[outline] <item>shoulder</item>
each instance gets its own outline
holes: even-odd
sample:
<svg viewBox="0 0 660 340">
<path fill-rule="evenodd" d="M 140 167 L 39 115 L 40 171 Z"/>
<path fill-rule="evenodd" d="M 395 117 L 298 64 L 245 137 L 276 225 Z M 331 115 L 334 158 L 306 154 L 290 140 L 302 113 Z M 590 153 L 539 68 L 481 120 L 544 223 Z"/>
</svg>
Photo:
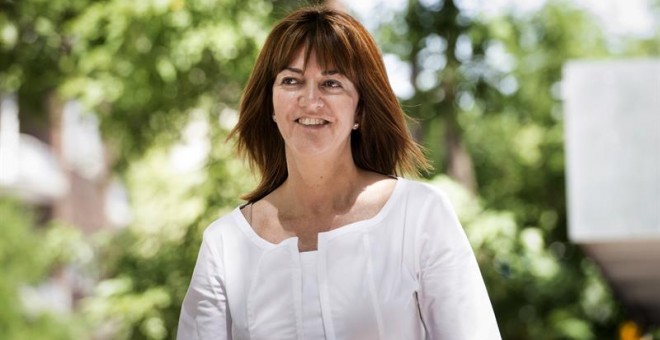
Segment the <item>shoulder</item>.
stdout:
<svg viewBox="0 0 660 340">
<path fill-rule="evenodd" d="M 227 234 L 239 229 L 241 221 L 242 214 L 239 208 L 236 208 L 231 211 L 221 216 L 215 220 L 204 230 L 203 235 L 204 240 L 207 241 L 217 240 L 222 238 Z"/>
<path fill-rule="evenodd" d="M 440 192 L 440 189 L 436 187 L 431 184 L 417 180 L 405 178 L 402 177 L 397 179 L 403 183 L 406 187 L 408 191 L 419 193 L 432 194 L 436 194 Z"/>
<path fill-rule="evenodd" d="M 439 226 L 447 227 L 459 224 L 455 209 L 448 196 L 440 187 L 432 184 L 414 180 L 404 179 L 400 179 L 401 181 L 403 201 L 402 207 L 411 217 L 418 224 L 430 228 L 436 228 Z"/>
<path fill-rule="evenodd" d="M 438 187 L 432 184 L 410 179 L 400 178 L 403 194 L 410 200 L 418 204 L 425 203 L 431 203 L 436 204 L 440 203 L 445 204 L 449 204 L 448 198 L 444 191 Z"/>
</svg>

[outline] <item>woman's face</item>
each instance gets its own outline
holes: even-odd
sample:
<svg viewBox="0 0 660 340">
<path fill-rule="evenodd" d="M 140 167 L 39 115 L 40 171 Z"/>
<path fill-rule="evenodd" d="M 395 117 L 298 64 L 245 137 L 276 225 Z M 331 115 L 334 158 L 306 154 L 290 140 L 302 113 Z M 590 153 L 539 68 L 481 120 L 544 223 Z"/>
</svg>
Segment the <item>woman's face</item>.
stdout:
<svg viewBox="0 0 660 340">
<path fill-rule="evenodd" d="M 287 154 L 291 156 L 313 156 L 330 155 L 351 152 L 350 143 L 350 133 L 356 121 L 356 112 L 359 96 L 354 84 L 347 78 L 333 69 L 322 69 L 316 59 L 316 54 L 313 50 L 305 68 L 303 48 L 300 48 L 289 65 L 277 75 L 273 87 L 273 95 L 274 117 L 280 132 L 284 140 Z"/>
</svg>

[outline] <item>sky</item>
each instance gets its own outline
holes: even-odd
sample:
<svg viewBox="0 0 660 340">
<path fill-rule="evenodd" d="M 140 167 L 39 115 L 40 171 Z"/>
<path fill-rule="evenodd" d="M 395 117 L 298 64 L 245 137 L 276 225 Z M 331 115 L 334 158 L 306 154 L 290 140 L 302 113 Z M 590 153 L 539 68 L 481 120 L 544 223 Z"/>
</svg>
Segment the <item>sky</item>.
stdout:
<svg viewBox="0 0 660 340">
<path fill-rule="evenodd" d="M 658 10 L 653 13 L 650 9 L 650 0 L 571 0 L 575 5 L 585 8 L 594 14 L 603 23 L 603 29 L 612 34 L 629 34 L 645 36 L 658 29 L 659 15 Z M 481 14 L 488 16 L 496 15 L 508 9 L 524 13 L 539 9 L 547 0 L 455 0 L 457 6 L 467 13 L 475 15 Z M 345 4 L 359 16 L 370 29 L 383 17 L 382 13 L 388 10 L 401 10 L 405 8 L 407 0 L 368 0 L 352 1 L 344 0 Z M 423 4 L 430 6 L 439 4 L 442 0 L 418 0 Z M 372 15 L 376 9 L 380 12 L 378 16 Z"/>
</svg>

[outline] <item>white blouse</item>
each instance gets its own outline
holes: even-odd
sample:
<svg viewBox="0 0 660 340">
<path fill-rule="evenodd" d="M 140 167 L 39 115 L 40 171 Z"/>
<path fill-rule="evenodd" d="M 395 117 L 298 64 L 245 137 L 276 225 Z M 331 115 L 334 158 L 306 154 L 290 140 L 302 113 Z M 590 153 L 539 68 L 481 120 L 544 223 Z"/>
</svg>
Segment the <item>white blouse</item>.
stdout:
<svg viewBox="0 0 660 340">
<path fill-rule="evenodd" d="M 317 274 L 317 251 L 300 252 L 301 261 L 302 283 L 302 303 L 303 331 L 304 339 L 325 339 L 325 334 L 323 324 L 320 296 Z"/>
<path fill-rule="evenodd" d="M 375 217 L 318 234 L 316 273 L 323 331 L 327 340 L 344 339 L 500 339 L 497 323 L 473 252 L 453 210 L 445 196 L 432 186 L 400 178 L 389 200 Z M 205 232 L 189 289 L 183 302 L 177 335 L 177 339 L 308 339 L 305 319 L 310 307 L 304 303 L 302 265 L 296 236 L 276 244 L 270 243 L 256 234 L 237 207 L 233 212 L 215 221 Z"/>
</svg>

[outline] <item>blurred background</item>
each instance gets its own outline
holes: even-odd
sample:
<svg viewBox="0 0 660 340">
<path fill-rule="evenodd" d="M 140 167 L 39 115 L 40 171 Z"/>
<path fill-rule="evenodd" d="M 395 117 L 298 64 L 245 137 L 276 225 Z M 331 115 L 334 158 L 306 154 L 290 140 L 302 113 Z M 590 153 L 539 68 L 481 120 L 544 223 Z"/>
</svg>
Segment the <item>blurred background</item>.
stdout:
<svg viewBox="0 0 660 340">
<path fill-rule="evenodd" d="M 213 220 L 234 208 L 256 181 L 225 137 L 237 120 L 237 103 L 258 51 L 273 23 L 294 8 L 317 2 L 293 0 L 0 0 L 0 339 L 174 339 L 180 306 L 189 282 L 204 228 Z M 475 250 L 504 339 L 660 339 L 660 1 L 573 0 L 452 0 L 334 1 L 325 3 L 355 15 L 374 34 L 383 52 L 391 83 L 411 121 L 412 133 L 426 148 L 436 169 L 424 179 L 448 192 Z"/>
</svg>

